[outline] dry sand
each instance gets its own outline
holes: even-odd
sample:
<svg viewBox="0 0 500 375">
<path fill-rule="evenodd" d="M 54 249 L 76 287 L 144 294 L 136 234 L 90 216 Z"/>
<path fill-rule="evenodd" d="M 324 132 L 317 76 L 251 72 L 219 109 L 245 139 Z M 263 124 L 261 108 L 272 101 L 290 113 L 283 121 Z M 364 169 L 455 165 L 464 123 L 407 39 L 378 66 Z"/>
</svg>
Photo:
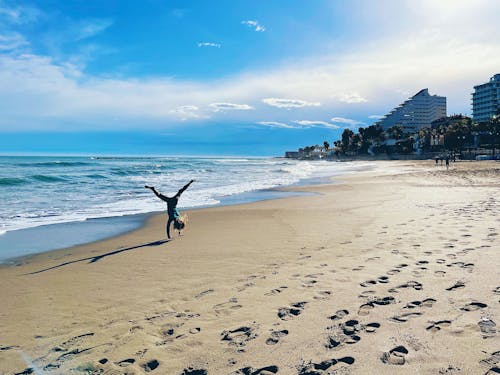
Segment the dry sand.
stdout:
<svg viewBox="0 0 500 375">
<path fill-rule="evenodd" d="M 25 258 L 17 266 L 1 267 L 0 352 L 0 374 L 10 374 L 214 374 L 497 374 L 500 370 L 500 342 L 496 324 L 500 321 L 499 210 L 500 164 L 492 162 L 456 162 L 449 171 L 426 162 L 378 162 L 379 170 L 343 177 L 334 184 L 306 188 L 317 195 L 192 211 L 185 235 L 170 242 L 156 242 L 164 237 L 164 216 L 154 217 L 141 229 L 113 239 Z"/>
</svg>

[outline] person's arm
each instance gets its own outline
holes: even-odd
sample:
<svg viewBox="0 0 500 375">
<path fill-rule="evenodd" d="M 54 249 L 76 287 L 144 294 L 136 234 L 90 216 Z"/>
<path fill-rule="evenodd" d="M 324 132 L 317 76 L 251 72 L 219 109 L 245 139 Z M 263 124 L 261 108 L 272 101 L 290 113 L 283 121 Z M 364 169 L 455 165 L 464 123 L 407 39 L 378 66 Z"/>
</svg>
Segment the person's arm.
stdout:
<svg viewBox="0 0 500 375">
<path fill-rule="evenodd" d="M 180 197 L 180 195 L 195 181 L 193 180 L 192 180 L 188 183 L 177 192 L 176 197 Z"/>
<path fill-rule="evenodd" d="M 150 189 L 156 196 L 164 201 L 167 201 L 167 197 L 160 193 L 154 188 L 156 187 L 147 186 L 146 184 L 145 188 Z"/>
</svg>

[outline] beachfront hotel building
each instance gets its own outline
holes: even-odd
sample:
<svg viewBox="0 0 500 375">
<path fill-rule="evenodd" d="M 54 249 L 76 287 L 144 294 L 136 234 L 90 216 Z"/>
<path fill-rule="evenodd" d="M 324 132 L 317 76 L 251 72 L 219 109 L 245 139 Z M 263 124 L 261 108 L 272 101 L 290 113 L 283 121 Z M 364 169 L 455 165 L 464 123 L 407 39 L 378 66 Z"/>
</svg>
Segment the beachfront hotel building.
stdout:
<svg viewBox="0 0 500 375">
<path fill-rule="evenodd" d="M 495 115 L 497 114 L 500 109 L 500 74 L 496 74 L 492 77 L 491 77 L 489 82 L 475 86 L 474 87 L 474 92 L 472 95 L 472 104 L 473 120 L 477 122 L 483 122 L 487 121 Z"/>
<path fill-rule="evenodd" d="M 447 116 L 447 110 L 446 97 L 434 95 L 430 95 L 427 88 L 421 90 L 416 94 L 395 108 L 376 123 L 374 125 L 381 125 L 385 131 L 392 126 L 399 125 L 403 127 L 404 132 L 411 133 L 415 132 L 425 127 L 431 127 L 432 122 L 440 118 Z"/>
</svg>

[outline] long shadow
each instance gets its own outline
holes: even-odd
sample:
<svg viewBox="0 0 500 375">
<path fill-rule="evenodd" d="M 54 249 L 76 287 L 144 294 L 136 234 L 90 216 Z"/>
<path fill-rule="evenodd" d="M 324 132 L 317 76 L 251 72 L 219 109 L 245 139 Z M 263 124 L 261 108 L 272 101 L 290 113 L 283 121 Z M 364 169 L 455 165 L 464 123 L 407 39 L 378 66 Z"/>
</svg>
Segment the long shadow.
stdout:
<svg viewBox="0 0 500 375">
<path fill-rule="evenodd" d="M 94 263 L 106 257 L 118 254 L 123 252 L 137 249 L 150 246 L 158 246 L 170 241 L 168 240 L 160 240 L 131 247 L 116 250 L 103 254 L 97 256 L 84 258 L 76 260 L 70 261 L 54 266 L 37 271 L 31 272 L 22 275 L 31 275 L 40 273 L 44 272 L 65 266 L 76 263 L 80 262 L 89 261 L 88 263 Z"/>
</svg>

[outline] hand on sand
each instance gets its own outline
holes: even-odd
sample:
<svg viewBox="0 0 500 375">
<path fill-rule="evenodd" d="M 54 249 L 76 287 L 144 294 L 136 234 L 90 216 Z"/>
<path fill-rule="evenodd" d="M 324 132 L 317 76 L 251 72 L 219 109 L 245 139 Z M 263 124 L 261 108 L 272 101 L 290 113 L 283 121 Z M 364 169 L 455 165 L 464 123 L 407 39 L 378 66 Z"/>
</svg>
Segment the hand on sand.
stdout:
<svg viewBox="0 0 500 375">
<path fill-rule="evenodd" d="M 144 187 L 147 189 L 154 189 L 154 187 L 146 185 Z"/>
</svg>

